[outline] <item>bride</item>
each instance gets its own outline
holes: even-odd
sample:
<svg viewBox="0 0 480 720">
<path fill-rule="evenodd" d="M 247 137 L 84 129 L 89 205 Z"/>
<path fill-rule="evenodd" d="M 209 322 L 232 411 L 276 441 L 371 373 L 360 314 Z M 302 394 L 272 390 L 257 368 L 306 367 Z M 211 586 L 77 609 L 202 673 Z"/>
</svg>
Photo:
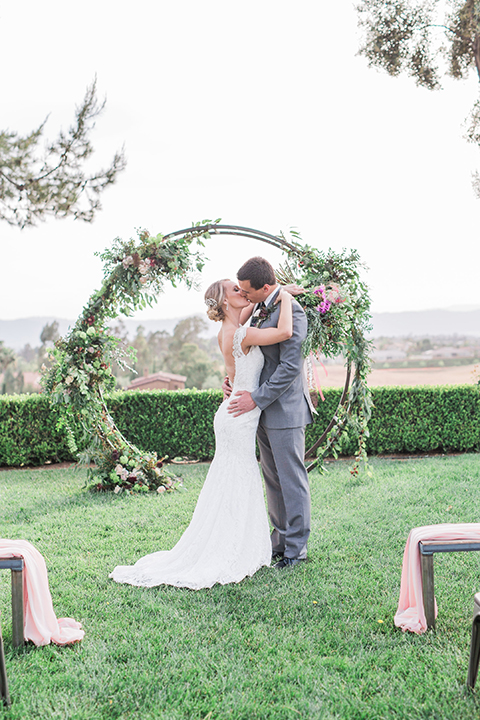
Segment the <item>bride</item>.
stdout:
<svg viewBox="0 0 480 720">
<path fill-rule="evenodd" d="M 193 589 L 209 588 L 215 584 L 237 583 L 271 562 L 271 540 L 263 493 L 263 488 L 255 453 L 255 439 L 260 412 L 258 408 L 237 417 L 228 413 L 229 397 L 223 401 L 215 416 L 214 423 L 216 446 L 215 454 L 189 526 L 172 550 L 152 553 L 141 558 L 132 566 L 117 566 L 109 576 L 117 582 L 146 587 L 164 584 Z M 221 280 L 212 284 L 205 293 L 208 318 L 222 322 L 218 340 L 233 391 L 246 390 L 251 392 L 257 388 L 264 360 L 259 346 L 275 344 L 292 337 L 292 316 L 291 295 L 284 289 L 280 290 L 277 301 L 281 303 L 278 327 L 261 329 L 243 325 L 251 315 L 254 306 L 243 296 L 238 284 L 230 280 Z"/>
</svg>

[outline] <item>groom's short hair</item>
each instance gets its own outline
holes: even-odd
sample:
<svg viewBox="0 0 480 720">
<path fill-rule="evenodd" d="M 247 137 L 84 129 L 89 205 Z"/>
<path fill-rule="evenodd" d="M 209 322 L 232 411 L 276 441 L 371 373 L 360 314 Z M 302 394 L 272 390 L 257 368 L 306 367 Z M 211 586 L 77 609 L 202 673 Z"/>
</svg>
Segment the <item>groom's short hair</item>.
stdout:
<svg viewBox="0 0 480 720">
<path fill-rule="evenodd" d="M 274 270 L 271 264 L 265 259 L 259 256 L 256 256 L 246 261 L 239 270 L 237 274 L 237 279 L 240 281 L 249 281 L 252 288 L 256 290 L 262 288 L 265 284 L 272 285 L 277 283 Z"/>
</svg>

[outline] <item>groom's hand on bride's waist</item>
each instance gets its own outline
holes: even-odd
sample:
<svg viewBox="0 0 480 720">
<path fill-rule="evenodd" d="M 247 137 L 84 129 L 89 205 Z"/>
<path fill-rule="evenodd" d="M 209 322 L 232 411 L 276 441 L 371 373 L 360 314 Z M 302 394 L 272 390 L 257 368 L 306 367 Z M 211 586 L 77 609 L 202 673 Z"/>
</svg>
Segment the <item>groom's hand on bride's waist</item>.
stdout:
<svg viewBox="0 0 480 720">
<path fill-rule="evenodd" d="M 246 391 L 240 391 L 235 393 L 230 402 L 228 408 L 228 412 L 235 417 L 239 416 L 254 409 L 256 406 L 256 404 L 252 398 L 250 393 Z"/>
</svg>

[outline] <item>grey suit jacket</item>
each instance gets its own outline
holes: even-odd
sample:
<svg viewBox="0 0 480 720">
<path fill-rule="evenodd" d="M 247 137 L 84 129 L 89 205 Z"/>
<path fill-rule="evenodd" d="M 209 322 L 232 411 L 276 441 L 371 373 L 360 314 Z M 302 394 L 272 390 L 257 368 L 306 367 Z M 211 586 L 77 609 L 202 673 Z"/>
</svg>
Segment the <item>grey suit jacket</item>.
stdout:
<svg viewBox="0 0 480 720">
<path fill-rule="evenodd" d="M 283 428 L 302 427 L 312 422 L 312 416 L 306 394 L 308 390 L 305 385 L 303 373 L 303 367 L 304 361 L 301 349 L 302 343 L 307 333 L 307 320 L 302 308 L 294 299 L 292 303 L 293 317 L 293 334 L 291 338 L 281 343 L 261 347 L 265 360 L 261 375 L 259 388 L 252 393 L 252 398 L 258 407 L 263 411 L 261 421 L 264 426 L 278 429 Z M 280 304 L 265 321 L 261 327 L 277 327 L 280 310 Z"/>
</svg>

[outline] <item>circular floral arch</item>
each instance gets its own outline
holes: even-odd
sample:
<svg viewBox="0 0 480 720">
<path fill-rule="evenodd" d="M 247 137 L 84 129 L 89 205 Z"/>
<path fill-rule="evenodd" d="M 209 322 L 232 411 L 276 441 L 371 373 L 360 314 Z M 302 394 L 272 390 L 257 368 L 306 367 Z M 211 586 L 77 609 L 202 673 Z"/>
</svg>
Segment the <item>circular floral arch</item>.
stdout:
<svg viewBox="0 0 480 720">
<path fill-rule="evenodd" d="M 205 260 L 203 253 L 204 242 L 214 234 L 253 238 L 274 246 L 285 254 L 285 262 L 276 272 L 279 283 L 295 282 L 306 289 L 298 299 L 304 308 L 308 322 L 308 334 L 302 346 L 313 387 L 312 358 L 320 352 L 327 357 L 344 356 L 346 364 L 346 381 L 338 408 L 324 432 L 307 453 L 307 457 L 317 456 L 307 469 L 311 469 L 327 454 L 336 454 L 342 435 L 351 427 L 359 438 L 358 456 L 351 472 L 357 474 L 360 460 L 366 459 L 365 446 L 372 399 L 365 380 L 370 368 L 369 357 L 370 302 L 367 287 L 360 276 L 362 265 L 357 251 L 323 252 L 302 243 L 299 233 L 292 231 L 288 241 L 283 234 L 276 236 L 250 228 L 221 224 L 219 220 L 198 222 L 190 228 L 152 237 L 146 229 L 138 231 L 137 238 L 124 241 L 118 237 L 100 256 L 104 263 L 103 286 L 91 296 L 71 331 L 57 342 L 53 352 L 54 364 L 44 373 L 43 384 L 51 399 L 61 410 L 61 423 L 65 427 L 71 452 L 89 466 L 89 473 L 99 489 L 167 490 L 175 488 L 176 476 L 155 453 L 144 452 L 132 444 L 120 433 L 108 411 L 104 394 L 116 385 L 111 368 L 113 361 L 127 368 L 129 352 L 108 330 L 108 321 L 154 304 L 167 279 L 175 287 L 181 280 L 191 287 L 196 273 L 202 270 Z"/>
</svg>

